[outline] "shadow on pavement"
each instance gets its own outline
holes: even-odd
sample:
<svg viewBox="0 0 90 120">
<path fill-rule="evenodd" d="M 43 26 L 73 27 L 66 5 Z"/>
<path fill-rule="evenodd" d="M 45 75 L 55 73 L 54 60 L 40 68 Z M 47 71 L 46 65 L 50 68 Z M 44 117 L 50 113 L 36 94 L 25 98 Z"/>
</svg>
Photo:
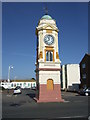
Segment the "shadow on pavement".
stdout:
<svg viewBox="0 0 90 120">
<path fill-rule="evenodd" d="M 9 105 L 13 107 L 20 106 L 22 105 L 17 103 L 13 103 Z"/>
<path fill-rule="evenodd" d="M 34 99 L 35 95 L 34 93 L 29 93 L 31 94 L 25 94 L 28 96 L 33 99 Z"/>
</svg>

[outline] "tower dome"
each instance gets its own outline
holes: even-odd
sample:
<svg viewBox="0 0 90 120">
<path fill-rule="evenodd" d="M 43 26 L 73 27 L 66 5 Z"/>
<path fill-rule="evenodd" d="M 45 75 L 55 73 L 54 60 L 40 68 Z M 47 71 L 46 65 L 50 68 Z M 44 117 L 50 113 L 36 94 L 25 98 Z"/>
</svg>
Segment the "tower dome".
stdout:
<svg viewBox="0 0 90 120">
<path fill-rule="evenodd" d="M 52 17 L 49 15 L 45 15 L 40 19 L 43 19 L 52 20 Z"/>
</svg>

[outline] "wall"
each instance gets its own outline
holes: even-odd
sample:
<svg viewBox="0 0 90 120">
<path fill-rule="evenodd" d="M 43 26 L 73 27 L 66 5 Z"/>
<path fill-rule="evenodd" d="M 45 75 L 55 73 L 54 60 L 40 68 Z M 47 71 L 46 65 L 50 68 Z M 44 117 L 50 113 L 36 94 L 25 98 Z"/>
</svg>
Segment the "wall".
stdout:
<svg viewBox="0 0 90 120">
<path fill-rule="evenodd" d="M 66 64 L 68 65 L 63 65 L 62 68 L 62 74 L 63 88 L 62 89 L 74 90 L 77 89 L 78 90 L 79 89 L 80 79 L 80 69 L 79 64 Z"/>
</svg>

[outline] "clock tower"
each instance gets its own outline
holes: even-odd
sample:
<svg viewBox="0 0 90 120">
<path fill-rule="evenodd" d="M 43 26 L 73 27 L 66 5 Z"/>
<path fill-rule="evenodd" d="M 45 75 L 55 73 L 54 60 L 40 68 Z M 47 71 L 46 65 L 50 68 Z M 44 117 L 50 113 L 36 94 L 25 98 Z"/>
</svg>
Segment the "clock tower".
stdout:
<svg viewBox="0 0 90 120">
<path fill-rule="evenodd" d="M 36 75 L 37 85 L 37 89 L 36 96 L 37 102 L 61 102 L 63 101 L 61 97 L 61 91 L 60 74 L 61 67 L 60 64 L 61 62 L 59 58 L 58 43 L 58 31 L 59 31 L 56 25 L 56 21 L 50 16 L 48 15 L 44 15 L 39 21 L 38 26 L 36 28 L 37 44 L 37 50 L 36 67 Z"/>
</svg>

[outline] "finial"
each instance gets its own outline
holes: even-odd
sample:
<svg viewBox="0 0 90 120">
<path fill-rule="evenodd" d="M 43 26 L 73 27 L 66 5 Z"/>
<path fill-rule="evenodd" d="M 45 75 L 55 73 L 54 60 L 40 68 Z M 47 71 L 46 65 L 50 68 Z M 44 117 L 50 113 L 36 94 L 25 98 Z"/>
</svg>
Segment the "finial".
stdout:
<svg viewBox="0 0 90 120">
<path fill-rule="evenodd" d="M 45 13 L 46 16 L 48 13 L 48 8 L 47 7 L 48 6 L 44 7 Z"/>
</svg>

